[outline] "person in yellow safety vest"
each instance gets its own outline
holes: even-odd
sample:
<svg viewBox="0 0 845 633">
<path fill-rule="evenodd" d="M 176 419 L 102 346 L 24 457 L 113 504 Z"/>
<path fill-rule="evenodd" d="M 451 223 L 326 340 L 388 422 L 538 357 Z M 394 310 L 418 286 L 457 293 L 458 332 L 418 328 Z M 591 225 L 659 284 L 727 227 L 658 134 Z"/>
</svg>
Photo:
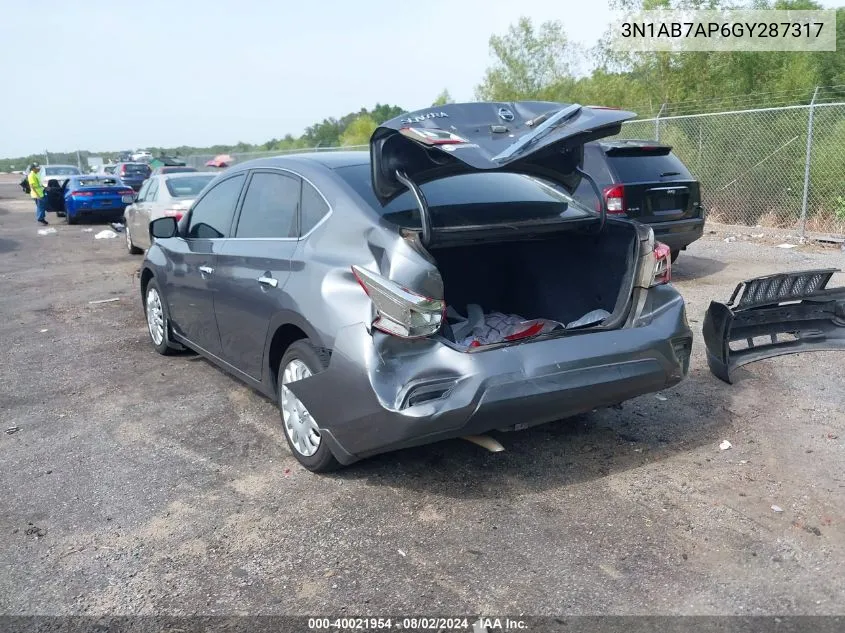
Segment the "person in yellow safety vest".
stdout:
<svg viewBox="0 0 845 633">
<path fill-rule="evenodd" d="M 44 190 L 38 173 L 39 167 L 38 163 L 33 163 L 30 168 L 27 180 L 30 187 L 30 196 L 35 199 L 36 211 L 36 221 L 44 225 L 48 225 L 46 218 L 46 199 L 44 195 Z"/>
</svg>

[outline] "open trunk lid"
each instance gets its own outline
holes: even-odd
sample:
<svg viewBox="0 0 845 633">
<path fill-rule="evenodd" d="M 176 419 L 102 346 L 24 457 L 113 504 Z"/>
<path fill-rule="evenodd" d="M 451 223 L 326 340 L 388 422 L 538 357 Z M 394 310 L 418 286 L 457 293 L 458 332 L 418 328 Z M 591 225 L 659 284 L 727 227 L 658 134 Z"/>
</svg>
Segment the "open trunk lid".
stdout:
<svg viewBox="0 0 845 633">
<path fill-rule="evenodd" d="M 519 102 L 507 103 L 481 102 L 438 106 L 400 116 L 386 122 L 377 128 L 370 139 L 370 147 L 373 191 L 380 204 L 385 205 L 408 189 L 412 192 L 422 217 L 422 236 L 424 244 L 430 240 L 431 226 L 427 203 L 419 185 L 438 179 L 469 173 L 501 171 L 541 176 L 574 191 L 582 179 L 583 143 L 618 133 L 622 122 L 637 116 L 632 112 L 549 102 Z"/>
</svg>

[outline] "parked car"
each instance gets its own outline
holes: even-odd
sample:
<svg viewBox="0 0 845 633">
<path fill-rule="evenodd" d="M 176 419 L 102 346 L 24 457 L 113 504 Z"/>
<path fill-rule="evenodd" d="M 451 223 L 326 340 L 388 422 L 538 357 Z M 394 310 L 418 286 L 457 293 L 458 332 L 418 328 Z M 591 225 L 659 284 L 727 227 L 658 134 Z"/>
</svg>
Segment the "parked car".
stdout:
<svg viewBox="0 0 845 633">
<path fill-rule="evenodd" d="M 48 209 L 55 212 L 60 216 L 66 216 L 68 224 L 75 224 L 81 219 L 117 221 L 123 219 L 125 207 L 134 200 L 134 191 L 123 183 L 116 177 L 93 174 L 72 176 L 65 180 L 58 188 L 56 179 L 51 179 L 45 193 L 48 199 Z"/>
<path fill-rule="evenodd" d="M 151 169 L 148 164 L 132 162 L 120 162 L 115 165 L 114 174 L 120 178 L 123 182 L 134 190 L 139 191 L 143 183 L 151 174 Z"/>
<path fill-rule="evenodd" d="M 687 375 L 692 341 L 683 299 L 670 283 L 670 249 L 654 240 L 651 228 L 580 203 L 571 195 L 585 176 L 580 167 L 583 143 L 616 133 L 634 113 L 544 102 L 450 104 L 404 115 L 382 124 L 371 136 L 370 152 L 311 153 L 255 160 L 233 166 L 206 188 L 182 219 L 163 217 L 150 223 L 153 242 L 141 267 L 141 297 L 152 342 L 159 354 L 189 347 L 279 403 L 284 434 L 293 454 L 305 468 L 320 472 L 386 451 L 499 429 L 515 430 L 575 415 L 674 385 Z"/>
<path fill-rule="evenodd" d="M 653 229 L 657 240 L 669 246 L 673 262 L 677 259 L 679 252 L 702 236 L 706 213 L 702 205 L 700 184 L 672 151 L 670 146 L 646 140 L 615 140 L 587 143 L 584 152 L 584 170 L 591 174 L 601 189 L 609 214 L 628 217 L 647 224 Z M 598 200 L 588 183 L 582 182 L 575 193 L 576 198 L 594 206 Z"/>
<path fill-rule="evenodd" d="M 131 154 L 131 160 L 137 162 L 141 162 L 148 161 L 152 159 L 152 153 L 146 150 L 137 150 Z"/>
<path fill-rule="evenodd" d="M 49 180 L 54 179 L 61 184 L 71 176 L 83 174 L 77 166 L 67 165 L 52 164 L 50 165 L 42 165 L 39 170 L 39 176 L 41 184 L 46 187 Z"/>
<path fill-rule="evenodd" d="M 153 169 L 150 175 L 158 175 L 178 173 L 194 173 L 200 171 L 194 167 L 184 166 L 161 166 Z"/>
<path fill-rule="evenodd" d="M 190 207 L 197 195 L 213 180 L 217 177 L 217 173 L 178 173 L 174 174 L 153 175 L 143 184 L 134 203 L 128 206 L 125 213 L 126 222 L 125 231 L 127 247 L 130 254 L 139 254 L 150 246 L 149 225 L 151 221 L 160 217 L 171 216 L 179 220 Z"/>
</svg>

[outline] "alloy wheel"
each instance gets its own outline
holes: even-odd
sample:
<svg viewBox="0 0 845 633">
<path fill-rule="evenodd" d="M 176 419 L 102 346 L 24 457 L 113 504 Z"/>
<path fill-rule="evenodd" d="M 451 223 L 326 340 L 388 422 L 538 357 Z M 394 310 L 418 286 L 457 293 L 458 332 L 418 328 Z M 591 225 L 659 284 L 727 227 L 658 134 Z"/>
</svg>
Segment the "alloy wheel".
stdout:
<svg viewBox="0 0 845 633">
<path fill-rule="evenodd" d="M 147 322 L 150 335 L 155 345 L 161 345 L 164 339 L 164 326 L 165 328 L 163 309 L 159 294 L 155 288 L 150 288 L 147 294 L 146 301 L 146 310 Z"/>
</svg>

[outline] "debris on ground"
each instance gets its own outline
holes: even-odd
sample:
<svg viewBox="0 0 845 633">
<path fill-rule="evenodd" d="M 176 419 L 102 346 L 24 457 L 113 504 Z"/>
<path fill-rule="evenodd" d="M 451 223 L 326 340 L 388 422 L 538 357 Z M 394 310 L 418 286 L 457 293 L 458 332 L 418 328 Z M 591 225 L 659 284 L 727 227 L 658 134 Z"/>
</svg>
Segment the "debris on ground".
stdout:
<svg viewBox="0 0 845 633">
<path fill-rule="evenodd" d="M 95 239 L 103 239 L 116 238 L 118 234 L 111 230 L 108 229 L 101 231 L 95 235 Z"/>
<path fill-rule="evenodd" d="M 46 536 L 47 532 L 47 528 L 41 528 L 37 526 L 30 522 L 28 522 L 28 527 L 25 532 L 26 535 L 33 535 L 37 537 L 42 537 Z"/>
<path fill-rule="evenodd" d="M 491 452 L 503 452 L 505 449 L 498 441 L 491 437 L 486 435 L 481 435 L 479 436 L 465 436 L 463 439 L 482 447 Z"/>
<path fill-rule="evenodd" d="M 21 429 L 17 426 L 13 426 L 5 429 L 5 433 L 9 435 L 16 433 L 16 432 Z"/>
<path fill-rule="evenodd" d="M 720 450 L 727 450 L 732 448 L 732 444 L 727 440 L 723 440 L 720 444 L 719 446 Z"/>
<path fill-rule="evenodd" d="M 115 231 L 119 233 L 123 231 L 124 229 L 124 224 L 117 222 L 115 222 L 110 225 Z"/>
<path fill-rule="evenodd" d="M 657 400 L 662 401 L 667 401 L 668 399 L 664 396 L 660 394 L 656 394 L 655 397 Z"/>
<path fill-rule="evenodd" d="M 772 505 L 771 508 L 774 512 L 779 513 L 783 512 L 783 510 L 780 506 L 776 505 Z"/>
<path fill-rule="evenodd" d="M 48 329 L 42 329 L 38 332 L 40 333 L 44 333 L 48 332 Z"/>
<path fill-rule="evenodd" d="M 83 228 L 82 231 L 87 233 L 89 232 L 93 232 L 93 228 Z"/>
<path fill-rule="evenodd" d="M 51 228 L 44 229 L 40 229 L 36 232 L 40 235 L 46 236 L 48 235 L 52 235 L 57 233 L 56 229 L 51 227 Z"/>
<path fill-rule="evenodd" d="M 765 234 L 763 233 L 759 233 L 757 234 L 751 234 L 751 237 L 757 239 L 763 238 Z"/>
<path fill-rule="evenodd" d="M 92 304 L 99 304 L 111 302 L 115 302 L 120 300 L 120 297 L 112 297 L 114 298 L 103 299 L 90 301 L 87 303 Z"/>
<path fill-rule="evenodd" d="M 406 557 L 406 553 L 403 550 L 399 549 L 397 551 L 402 557 Z"/>
<path fill-rule="evenodd" d="M 736 236 L 730 236 L 726 238 L 723 240 L 728 243 L 736 241 Z"/>
<path fill-rule="evenodd" d="M 778 245 L 777 244 L 777 248 L 781 248 L 788 249 L 794 248 L 798 245 L 794 244 L 783 243 Z"/>
</svg>

